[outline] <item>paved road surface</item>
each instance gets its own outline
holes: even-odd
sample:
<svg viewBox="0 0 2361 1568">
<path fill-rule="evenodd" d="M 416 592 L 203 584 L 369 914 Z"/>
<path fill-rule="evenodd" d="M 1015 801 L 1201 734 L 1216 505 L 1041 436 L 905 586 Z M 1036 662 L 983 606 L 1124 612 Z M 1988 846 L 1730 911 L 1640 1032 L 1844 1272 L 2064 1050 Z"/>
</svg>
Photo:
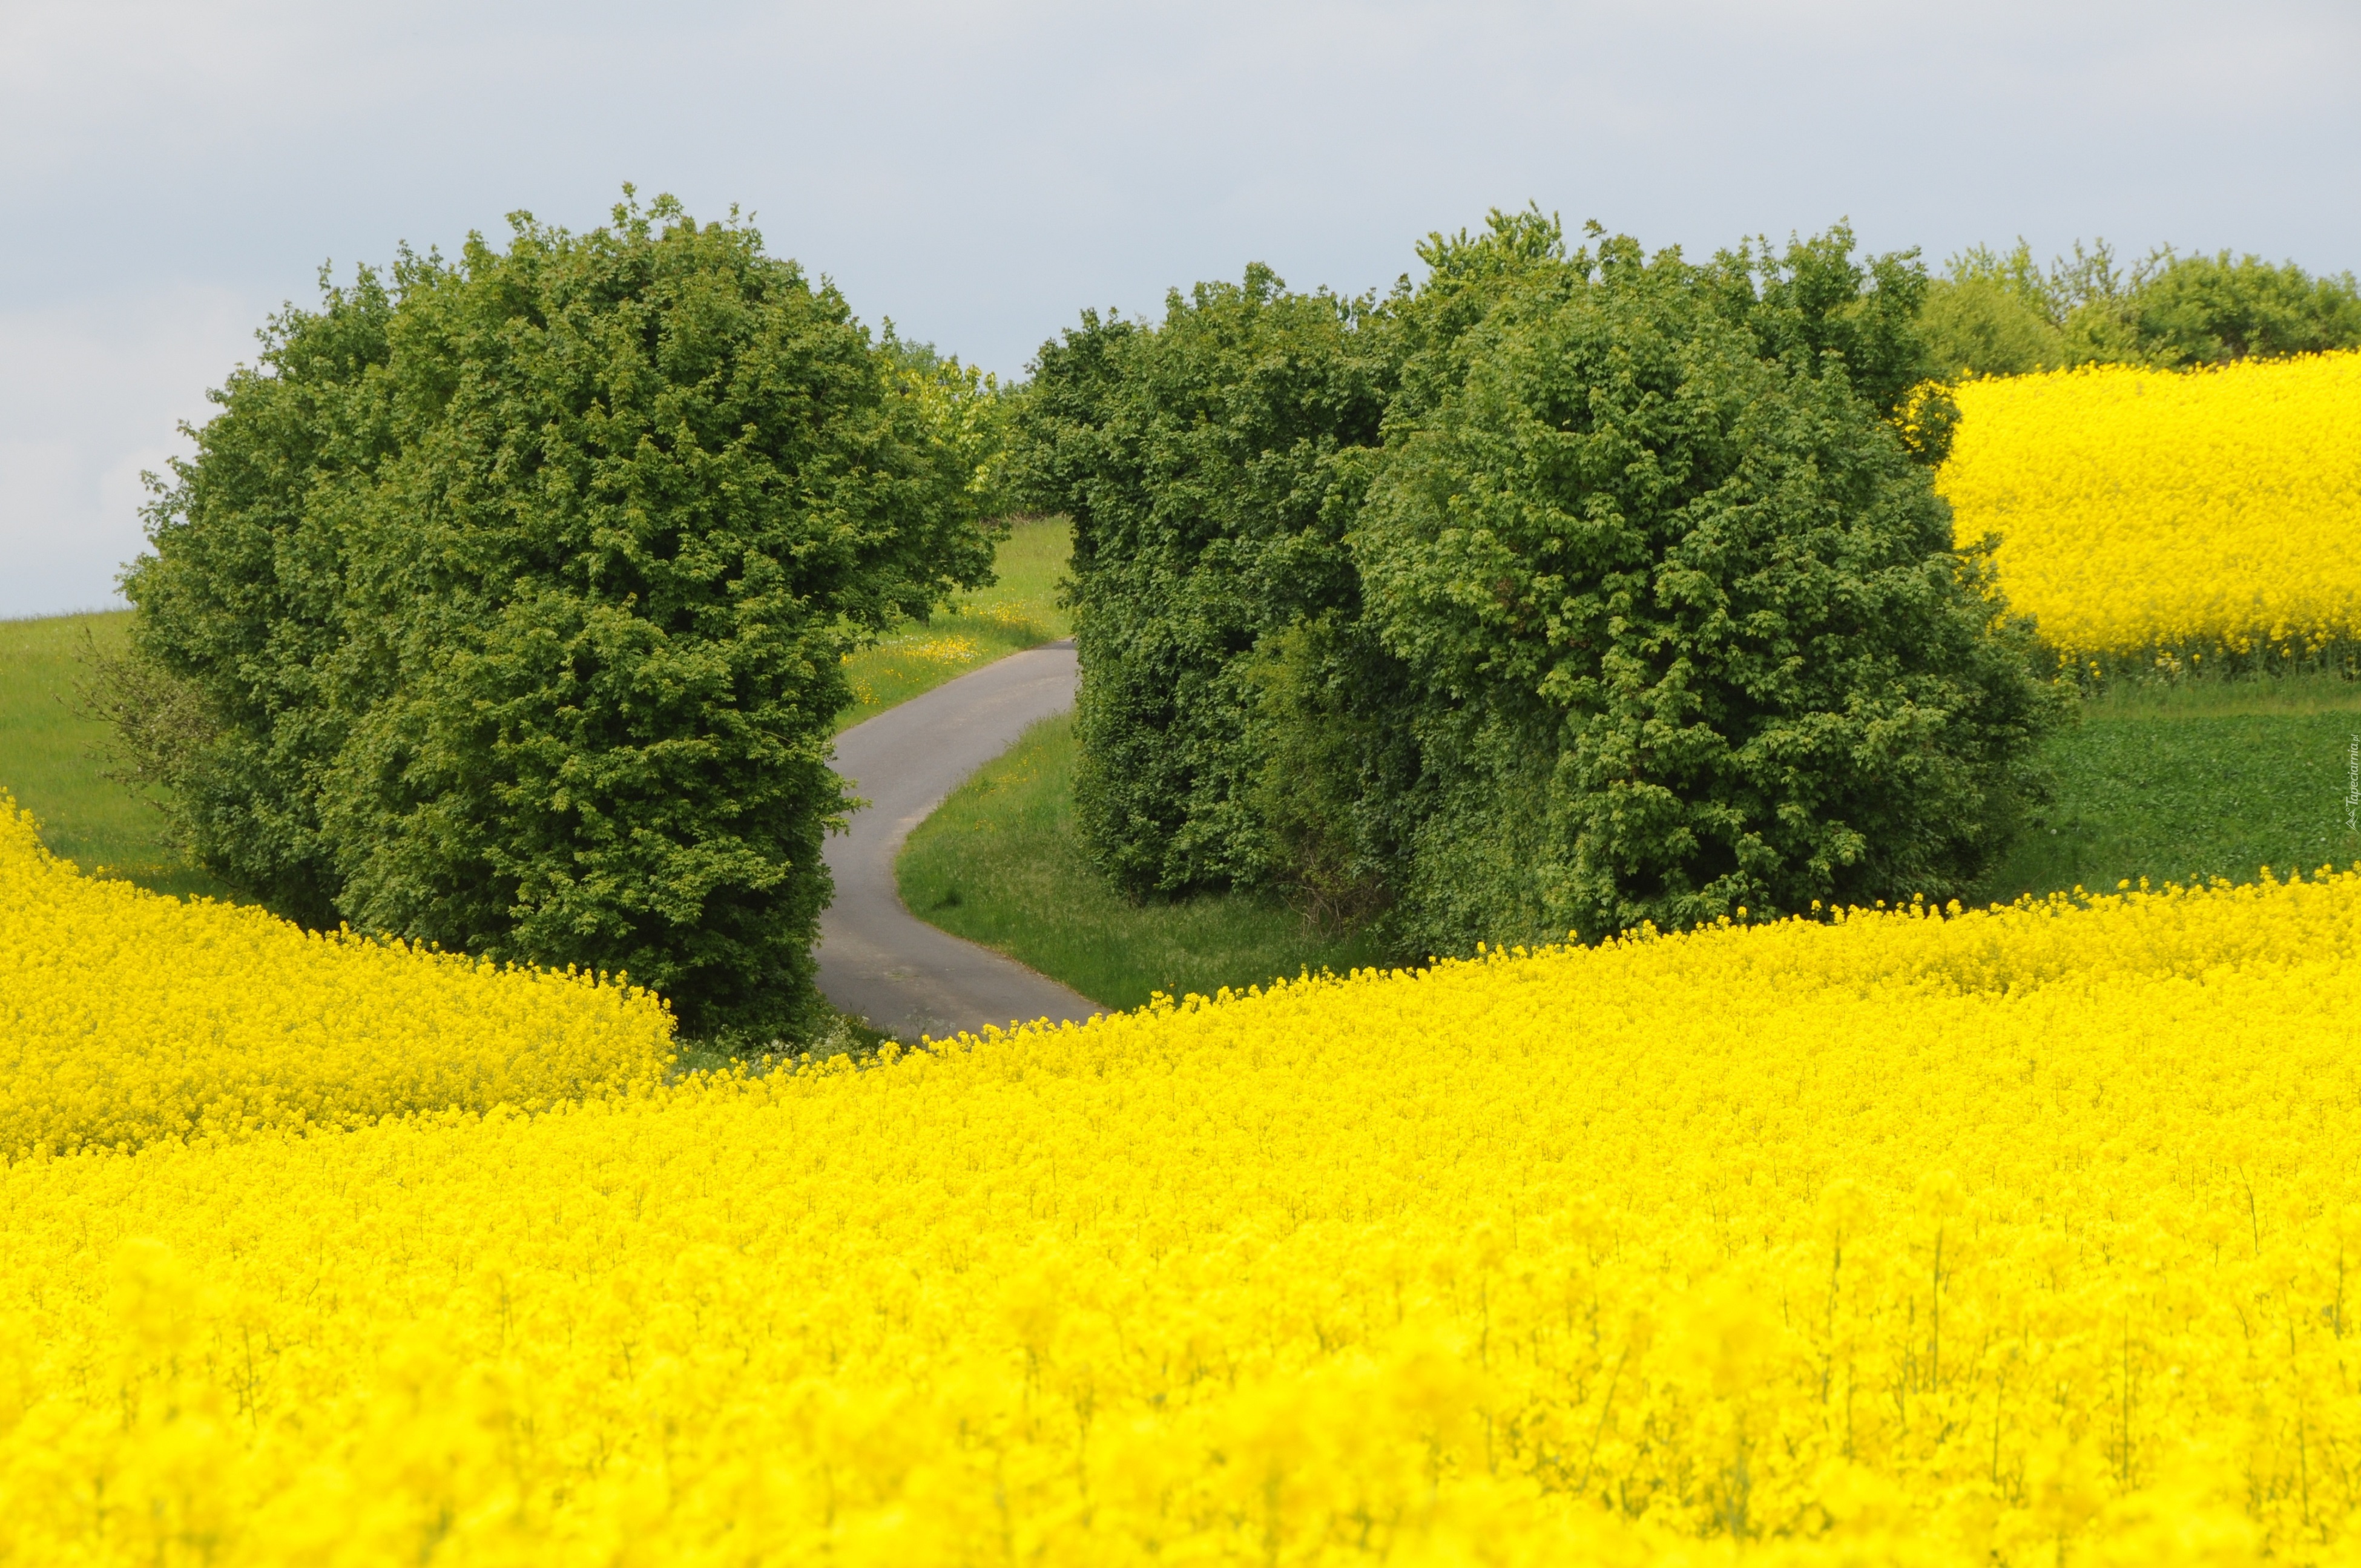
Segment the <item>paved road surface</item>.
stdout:
<svg viewBox="0 0 2361 1568">
<path fill-rule="evenodd" d="M 834 766 L 871 805 L 851 817 L 850 833 L 829 839 L 824 854 L 837 884 L 833 905 L 823 914 L 818 955 L 818 986 L 835 1005 L 904 1040 L 1044 1017 L 1082 1020 L 1104 1010 L 1082 996 L 997 953 L 957 938 L 914 917 L 902 906 L 895 885 L 893 864 L 909 833 L 977 769 L 1006 751 L 1030 724 L 1071 707 L 1077 680 L 1076 656 L 1069 641 L 1014 654 L 885 711 L 838 736 Z"/>
</svg>

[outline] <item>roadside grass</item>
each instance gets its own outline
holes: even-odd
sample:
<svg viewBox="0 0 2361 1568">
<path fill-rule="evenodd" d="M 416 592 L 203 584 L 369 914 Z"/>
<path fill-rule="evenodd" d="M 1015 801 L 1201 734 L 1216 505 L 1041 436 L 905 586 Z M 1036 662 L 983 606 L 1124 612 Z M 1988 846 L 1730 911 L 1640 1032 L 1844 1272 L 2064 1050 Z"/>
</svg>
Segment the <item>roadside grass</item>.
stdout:
<svg viewBox="0 0 2361 1568">
<path fill-rule="evenodd" d="M 108 726 L 77 712 L 78 685 L 90 677 L 83 661 L 89 650 L 118 652 L 127 632 L 130 611 L 117 611 L 0 621 L 0 785 L 38 820 L 46 847 L 87 872 L 120 878 L 161 894 L 229 898 L 229 889 L 187 862 L 171 838 L 162 811 L 132 789 L 102 776 L 104 764 L 97 755 L 108 739 Z"/>
<path fill-rule="evenodd" d="M 2056 794 L 1985 886 L 1990 900 L 2073 889 L 2113 890 L 2119 880 L 2256 879 L 2267 865 L 2277 874 L 2361 861 L 2361 838 L 2347 826 L 2353 747 L 2361 733 L 2361 685 L 2326 674 L 2115 688 L 2085 702 L 2081 723 L 2048 744 Z M 1004 952 L 1110 1007 L 1137 1006 L 1153 992 L 1208 993 L 1325 967 L 1340 971 L 1388 959 L 1367 940 L 1321 935 L 1276 901 L 1238 894 L 1133 903 L 1108 884 L 1079 844 L 1071 799 L 1076 749 L 1069 718 L 1048 719 L 959 791 L 913 834 L 896 871 L 905 905 L 938 927 Z"/>
<path fill-rule="evenodd" d="M 1377 963 L 1380 953 L 1366 940 L 1323 936 L 1277 901 L 1238 894 L 1135 903 L 1110 885 L 1083 851 L 1076 830 L 1071 799 L 1076 747 L 1069 714 L 1038 723 L 1004 756 L 979 772 L 914 832 L 896 867 L 901 897 L 911 912 L 943 929 L 1007 954 L 1112 1009 L 1135 1008 L 1159 991 L 1176 996 L 1268 982 L 1275 977 Z"/>
<path fill-rule="evenodd" d="M 998 581 L 990 587 L 958 596 L 950 608 L 923 623 L 910 623 L 844 661 L 856 701 L 836 721 L 840 731 L 960 675 L 1013 652 L 1068 636 L 1071 622 L 1056 599 L 1071 552 L 1071 528 L 1063 518 L 1017 519 L 994 557 Z"/>
</svg>

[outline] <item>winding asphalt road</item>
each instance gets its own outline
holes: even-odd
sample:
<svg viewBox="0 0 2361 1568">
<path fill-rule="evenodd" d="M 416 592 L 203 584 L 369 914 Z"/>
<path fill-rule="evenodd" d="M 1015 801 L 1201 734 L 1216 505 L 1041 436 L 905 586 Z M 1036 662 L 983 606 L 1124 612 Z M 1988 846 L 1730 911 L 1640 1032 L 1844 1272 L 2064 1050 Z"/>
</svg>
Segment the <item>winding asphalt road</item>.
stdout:
<svg viewBox="0 0 2361 1568">
<path fill-rule="evenodd" d="M 838 736 L 834 766 L 871 805 L 851 816 L 849 833 L 830 839 L 823 853 L 835 880 L 835 900 L 820 919 L 818 987 L 834 1005 L 905 1041 L 1042 1018 L 1084 1020 L 1104 1009 L 1019 963 L 919 921 L 903 907 L 893 865 L 910 832 L 975 771 L 1008 749 L 1031 724 L 1072 707 L 1077 681 L 1076 655 L 1071 640 L 1013 654 L 885 711 Z"/>
</svg>

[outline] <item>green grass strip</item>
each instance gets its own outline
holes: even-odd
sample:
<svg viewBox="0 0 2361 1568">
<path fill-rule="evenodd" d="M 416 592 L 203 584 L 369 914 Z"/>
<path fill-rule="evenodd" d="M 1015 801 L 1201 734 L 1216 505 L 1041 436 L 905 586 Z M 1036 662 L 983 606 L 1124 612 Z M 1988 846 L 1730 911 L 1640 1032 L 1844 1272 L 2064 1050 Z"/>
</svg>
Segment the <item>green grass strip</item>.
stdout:
<svg viewBox="0 0 2361 1568">
<path fill-rule="evenodd" d="M 1342 972 L 1379 959 L 1367 940 L 1324 937 L 1278 902 L 1237 893 L 1136 904 L 1114 888 L 1089 860 L 1075 828 L 1072 783 L 1076 749 L 1070 715 L 1036 725 L 1011 751 L 979 772 L 914 833 L 897 867 L 899 892 L 911 912 L 950 932 L 1002 951 L 1111 1008 L 1129 1008 L 1147 1002 L 1152 992 L 1212 994 L 1224 985 L 1237 989 L 1324 967 Z"/>
</svg>

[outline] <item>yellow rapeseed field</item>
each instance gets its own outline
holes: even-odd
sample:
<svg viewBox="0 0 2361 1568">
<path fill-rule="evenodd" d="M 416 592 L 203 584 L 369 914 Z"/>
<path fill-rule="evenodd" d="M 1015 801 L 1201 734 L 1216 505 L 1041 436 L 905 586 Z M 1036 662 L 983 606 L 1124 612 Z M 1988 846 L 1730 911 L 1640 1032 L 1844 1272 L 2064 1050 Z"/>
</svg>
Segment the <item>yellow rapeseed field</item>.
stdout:
<svg viewBox="0 0 2361 1568">
<path fill-rule="evenodd" d="M 672 1056 L 670 1015 L 653 995 L 588 977 L 515 970 L 344 937 L 314 937 L 260 910 L 201 901 L 188 905 L 117 882 L 86 879 L 42 850 L 30 819 L 0 793 L 0 1157 L 272 1128 L 344 1127 L 417 1108 L 488 1110 L 503 1102 L 527 1108 L 653 1083 Z"/>
<path fill-rule="evenodd" d="M 1968 382 L 1955 390 L 1962 415 L 1952 455 L 1938 477 L 1962 543 L 1997 533 L 1999 583 L 2015 609 L 2036 616 L 2042 634 L 2068 663 L 2201 669 L 2206 662 L 2296 661 L 2361 641 L 2361 353 L 2342 353 L 2180 372 L 2114 366 Z"/>
<path fill-rule="evenodd" d="M 1915 907 L 1374 972 L 837 1065 L 301 1134 L 283 1129 L 15 1159 L 0 1170 L 0 1563 L 2146 1563 L 2361 1561 L 2361 874 L 1938 914 Z M 105 944 L 63 946 L 10 1030 L 61 1030 L 97 988 L 154 991 L 221 914 L 197 909 L 141 978 Z M 274 976 L 382 959 L 291 938 Z M 26 846 L 0 839 L 13 943 Z M 440 983 L 493 985 L 463 968 L 400 957 Z M 555 1014 L 596 992 L 536 992 Z M 258 938 L 223 965 L 269 963 Z"/>
</svg>

